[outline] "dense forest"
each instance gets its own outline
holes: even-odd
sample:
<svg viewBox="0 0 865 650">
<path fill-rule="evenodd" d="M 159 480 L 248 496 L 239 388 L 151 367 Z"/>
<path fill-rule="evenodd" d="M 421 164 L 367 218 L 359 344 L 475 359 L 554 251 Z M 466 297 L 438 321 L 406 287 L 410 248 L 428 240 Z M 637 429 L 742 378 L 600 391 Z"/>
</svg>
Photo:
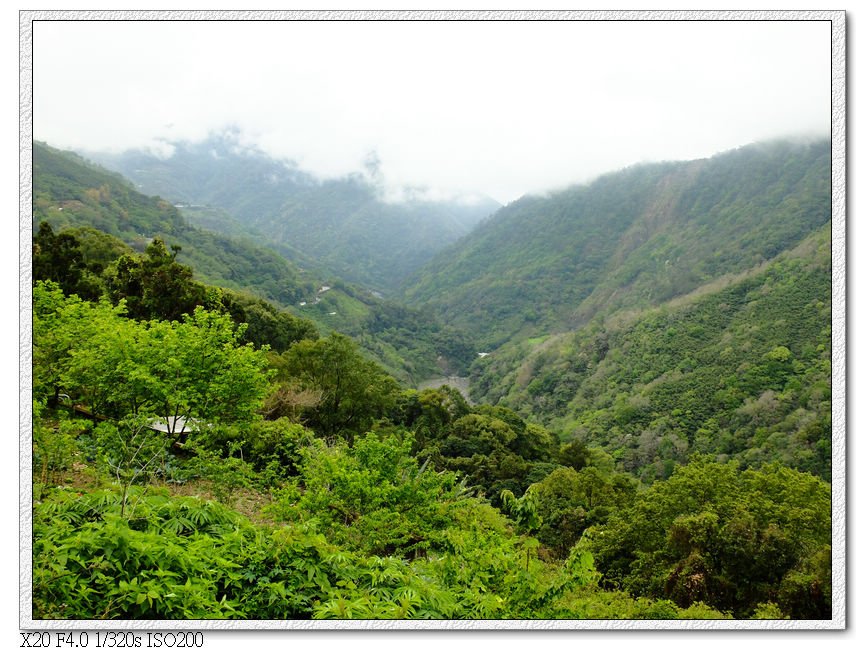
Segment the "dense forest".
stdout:
<svg viewBox="0 0 865 650">
<path fill-rule="evenodd" d="M 776 460 L 830 480 L 831 396 L 830 386 L 831 316 L 829 228 L 825 225 L 791 251 L 758 268 L 654 309 L 607 320 L 599 319 L 574 332 L 528 340 L 480 360 L 472 371 L 477 398 L 506 405 L 526 414 L 539 414 L 543 423 L 567 434 L 604 447 L 626 468 L 642 476 L 665 477 L 695 451 L 734 458 L 749 466 Z"/>
<path fill-rule="evenodd" d="M 86 282 L 97 283 L 112 261 L 124 254 L 144 253 L 153 240 L 160 239 L 176 262 L 193 267 L 195 283 L 219 287 L 221 292 L 244 304 L 256 303 L 258 312 L 266 312 L 269 319 L 282 312 L 313 322 L 320 332 L 340 331 L 358 340 L 366 353 L 383 365 L 399 379 L 412 385 L 439 372 L 465 372 L 474 355 L 469 339 L 460 329 L 445 325 L 427 310 L 406 307 L 378 297 L 369 291 L 309 265 L 301 267 L 248 237 L 219 234 L 191 224 L 177 208 L 161 198 L 146 196 L 135 190 L 128 181 L 71 153 L 60 151 L 38 142 L 34 144 L 33 212 L 35 229 L 44 222 L 77 238 L 84 259 L 79 265 Z M 68 261 L 58 260 L 57 279 Z M 199 305 L 206 288 L 196 287 Z"/>
<path fill-rule="evenodd" d="M 830 218 L 830 173 L 828 140 L 809 144 L 778 141 L 745 147 L 704 160 L 638 166 L 604 176 L 591 183 L 546 196 L 527 196 L 507 206 L 460 241 L 438 255 L 403 287 L 407 303 L 429 305 L 448 323 L 459 324 L 476 337 L 483 349 L 495 349 L 507 342 L 580 327 L 594 317 L 658 306 L 729 275 L 744 272 L 795 246 Z"/>
<path fill-rule="evenodd" d="M 34 145 L 33 322 L 33 613 L 34 619 L 826 619 L 832 617 L 831 400 L 831 282 L 828 145 L 773 143 L 749 147 L 702 161 L 641 166 L 545 197 L 526 197 L 504 208 L 446 251 L 405 285 L 410 306 L 383 300 L 337 277 L 319 275 L 333 260 L 305 267 L 240 235 L 238 205 L 215 205 L 204 215 L 231 235 L 211 233 L 164 200 L 142 195 L 127 181 L 69 153 Z M 442 374 L 471 375 L 471 399 L 449 386 L 418 391 L 418 380 Z M 275 208 L 304 195 L 300 188 Z"/>
</svg>

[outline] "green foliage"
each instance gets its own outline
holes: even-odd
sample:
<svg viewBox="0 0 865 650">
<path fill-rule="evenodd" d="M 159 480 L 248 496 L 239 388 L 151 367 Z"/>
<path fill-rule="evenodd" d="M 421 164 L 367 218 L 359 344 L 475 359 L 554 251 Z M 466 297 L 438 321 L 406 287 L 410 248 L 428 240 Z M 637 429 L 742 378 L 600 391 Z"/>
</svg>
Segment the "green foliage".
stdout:
<svg viewBox="0 0 865 650">
<path fill-rule="evenodd" d="M 147 493 L 134 486 L 85 494 L 50 488 L 34 506 L 34 615 L 38 618 L 254 618 L 259 619 L 314 618 L 720 618 L 720 612 L 697 602 L 682 608 L 668 600 L 635 599 L 601 589 L 591 553 L 575 548 L 561 564 L 544 561 L 536 539 L 516 535 L 504 515 L 470 493 L 452 472 L 436 472 L 411 456 L 411 437 L 366 435 L 349 448 L 343 441 L 333 446 L 306 436 L 297 426 L 277 420 L 257 432 L 260 448 L 238 437 L 226 458 L 200 452 L 191 468 L 210 466 L 209 487 L 219 482 L 225 502 L 237 488 L 253 489 L 268 477 L 269 461 L 261 475 L 236 455 L 243 446 L 253 461 L 272 440 L 283 439 L 288 458 L 296 458 L 297 476 L 284 482 L 268 512 L 279 525 L 255 525 L 224 507 L 195 498 L 169 497 L 165 490 L 150 487 Z M 502 496 L 523 530 L 535 529 L 543 502 L 538 486 L 519 499 L 507 493 Z M 795 593 L 811 563 L 789 579 L 782 600 Z M 765 480 L 754 490 L 765 491 L 765 504 L 785 503 Z M 117 427 L 100 425 L 97 438 Z"/>
<path fill-rule="evenodd" d="M 200 305 L 230 312 L 236 323 L 248 323 L 245 340 L 283 352 L 296 340 L 316 337 L 316 329 L 326 333 L 336 330 L 352 337 L 395 376 L 410 385 L 441 372 L 465 372 L 476 351 L 462 332 L 439 324 L 431 314 L 385 302 L 369 291 L 358 289 L 316 270 L 309 258 L 279 245 L 279 253 L 242 238 L 223 236 L 188 225 L 177 209 L 163 200 L 138 194 L 127 181 L 72 154 L 34 143 L 34 224 L 62 229 L 61 235 L 36 235 L 34 245 L 35 279 L 62 279 L 64 290 L 92 300 L 107 292 L 116 300 L 127 298 L 127 314 L 139 319 L 162 318 L 176 319 Z M 286 255 L 311 270 L 302 271 L 280 254 Z M 393 271 L 391 260 L 375 268 Z M 148 249 L 143 257 L 134 254 L 127 244 L 139 251 Z M 242 194 L 235 190 L 224 197 L 229 198 Z M 258 239 L 273 242 L 275 238 L 262 236 Z M 406 234 L 415 238 L 417 228 Z M 216 189 L 225 190 L 225 180 Z M 419 261 L 409 254 L 411 264 Z"/>
<path fill-rule="evenodd" d="M 830 527 L 830 485 L 815 477 L 776 465 L 740 471 L 735 463 L 716 463 L 699 456 L 686 466 L 677 469 L 669 480 L 658 482 L 635 498 L 634 503 L 613 513 L 605 524 L 587 530 L 582 546 L 593 553 L 606 580 L 637 595 L 669 598 L 685 608 L 699 601 L 741 617 L 751 615 L 760 603 L 776 602 L 786 615 L 826 618 L 831 614 L 829 556 Z"/>
<path fill-rule="evenodd" d="M 152 322 L 146 330 L 150 338 L 146 355 L 155 384 L 150 397 L 168 425 L 169 433 L 178 433 L 183 440 L 184 425 L 194 426 L 195 422 L 232 424 L 250 422 L 255 419 L 268 386 L 267 360 L 263 350 L 255 350 L 250 344 L 240 345 L 241 330 L 235 328 L 229 317 L 197 308 L 193 314 L 184 318 L 182 323 Z M 182 425 L 178 421 L 179 416 L 185 418 Z"/>
<path fill-rule="evenodd" d="M 90 226 L 113 235 L 141 239 L 138 233 L 171 235 L 182 229 L 182 222 L 176 209 L 162 199 L 143 196 L 121 177 L 96 166 L 70 152 L 62 152 L 37 142 L 33 148 L 33 208 L 35 221 L 48 220 L 58 226 Z"/>
<path fill-rule="evenodd" d="M 469 493 L 453 474 L 433 472 L 426 464 L 420 466 L 410 454 L 411 440 L 392 437 L 381 439 L 371 433 L 356 441 L 352 448 L 342 444 L 330 447 L 320 442 L 300 450 L 299 482 L 303 490 L 288 489 L 273 509 L 274 514 L 288 521 L 305 522 L 330 539 L 369 555 L 391 555 L 403 557 L 425 555 L 430 549 L 441 548 L 443 531 L 451 521 L 446 511 Z"/>
<path fill-rule="evenodd" d="M 108 282 L 108 293 L 114 303 L 125 301 L 127 312 L 131 317 L 144 320 L 158 319 L 167 320 L 179 320 L 182 315 L 191 313 L 195 308 L 204 304 L 207 288 L 192 279 L 192 269 L 177 262 L 176 257 L 181 247 L 173 246 L 170 253 L 162 239 L 154 239 L 146 248 L 144 257 L 123 254 L 113 265 Z"/>
<path fill-rule="evenodd" d="M 819 619 L 831 616 L 830 497 L 828 483 L 830 422 L 829 245 L 823 146 L 749 148 L 699 163 L 638 167 L 546 199 L 526 198 L 507 209 L 462 248 L 454 248 L 440 275 L 460 284 L 444 311 L 468 320 L 485 345 L 522 337 L 474 362 L 474 391 L 489 403 L 471 406 L 455 389 L 401 390 L 371 354 L 409 383 L 429 374 L 464 372 L 477 348 L 460 329 L 436 323 L 429 312 L 404 308 L 335 280 L 325 287 L 275 255 L 190 228 L 170 204 L 138 195 L 127 183 L 79 159 L 39 145 L 36 157 L 33 317 L 34 615 L 38 618 L 373 618 Z M 303 188 L 273 209 L 289 213 L 312 195 L 326 217 L 351 193 L 363 205 L 368 188 L 356 180 Z M 226 288 L 206 287 L 180 257 L 187 253 L 199 269 L 220 276 Z M 315 326 L 257 295 L 277 296 L 282 305 L 312 318 L 327 336 L 319 339 Z M 169 491 L 213 495 L 219 503 L 172 495 Z M 84 483 L 83 474 L 108 489 L 63 488 Z M 145 254 L 135 253 L 107 232 L 122 236 Z"/>
<path fill-rule="evenodd" d="M 536 533 L 537 537 L 557 557 L 565 557 L 573 546 L 578 542 L 584 530 L 592 525 L 603 524 L 611 514 L 630 504 L 636 492 L 636 485 L 634 479 L 624 474 L 602 472 L 595 467 L 586 467 L 578 472 L 570 467 L 559 467 L 530 489 L 534 496 L 541 524 Z"/>
<path fill-rule="evenodd" d="M 557 467 L 552 462 L 557 446 L 551 434 L 542 427 L 526 422 L 514 412 L 502 407 L 491 407 L 485 404 L 472 409 L 455 390 L 444 387 L 405 395 L 399 411 L 392 414 L 397 424 L 410 428 L 415 434 L 415 449 L 420 457 L 430 459 L 438 469 L 445 469 L 463 474 L 471 485 L 481 488 L 496 506 L 500 504 L 500 495 L 504 489 L 521 495 L 530 485 Z"/>
<path fill-rule="evenodd" d="M 418 366 L 412 375 L 421 379 L 442 372 L 449 374 L 461 375 L 467 373 L 469 366 L 476 356 L 474 346 L 464 332 L 456 328 L 442 325 L 429 310 L 415 310 L 395 303 L 382 301 L 365 318 L 357 332 L 368 347 L 374 346 L 376 341 L 382 341 L 397 349 L 414 352 L 406 358 Z M 343 331 L 348 334 L 355 334 L 350 326 Z M 435 364 L 430 364 L 429 360 L 434 360 Z"/>
<path fill-rule="evenodd" d="M 411 430 L 417 440 L 412 452 L 416 453 L 433 441 L 446 437 L 452 423 L 469 414 L 470 408 L 463 396 L 456 390 L 446 385 L 436 389 L 426 389 L 422 391 L 405 391 L 399 395 L 394 408 L 389 415 L 392 421 Z"/>
<path fill-rule="evenodd" d="M 66 228 L 61 232 L 75 239 L 80 250 L 85 264 L 92 273 L 101 276 L 111 263 L 126 254 L 130 254 L 134 252 L 132 248 L 121 240 L 114 236 L 89 226 L 79 226 Z M 42 221 L 39 226 L 41 230 L 43 223 L 48 225 L 48 221 Z"/>
<path fill-rule="evenodd" d="M 143 320 L 154 319 L 178 320 L 185 314 L 191 314 L 198 305 L 229 313 L 237 325 L 246 324 L 242 339 L 261 347 L 267 345 L 278 351 L 284 351 L 293 343 L 304 338 L 317 338 L 317 332 L 313 323 L 278 308 L 266 301 L 248 294 L 202 285 L 192 279 L 192 269 L 175 261 L 180 248 L 175 245 L 169 253 L 162 239 L 155 239 L 148 245 L 144 256 L 137 255 L 116 238 L 91 228 L 68 229 L 56 236 L 48 222 L 42 222 L 34 242 L 34 281 L 55 280 L 65 292 L 95 301 L 105 294 L 116 304 L 124 300 L 127 315 Z M 67 259 L 73 253 L 77 262 Z"/>
<path fill-rule="evenodd" d="M 298 475 L 304 449 L 312 444 L 315 439 L 313 432 L 284 418 L 272 421 L 257 420 L 233 426 L 212 426 L 191 440 L 185 447 L 186 454 L 192 454 L 178 473 L 181 480 L 202 479 L 207 482 L 210 490 L 220 502 L 230 503 L 240 489 L 265 490 L 283 489 L 285 480 Z"/>
<path fill-rule="evenodd" d="M 55 490 L 49 498 L 34 505 L 33 588 L 33 615 L 35 619 L 50 618 L 90 619 L 122 618 L 165 619 L 223 618 L 237 616 L 239 602 L 224 597 L 216 578 L 234 563 L 230 559 L 242 546 L 239 535 L 231 531 L 241 521 L 233 513 L 197 499 L 171 500 L 159 495 L 146 497 L 135 491 L 136 508 L 132 519 L 123 515 L 124 497 L 114 492 L 99 492 L 83 495 Z"/>
<path fill-rule="evenodd" d="M 49 407 L 57 407 L 61 392 L 67 384 L 65 375 L 72 360 L 72 351 L 84 344 L 88 344 L 97 336 L 122 338 L 129 335 L 129 328 L 122 317 L 124 310 L 123 306 L 113 307 L 106 299 L 96 303 L 84 302 L 76 296 L 65 297 L 57 283 L 38 281 L 33 289 L 33 396 L 38 401 L 45 400 Z M 110 373 L 110 362 L 105 365 Z"/>
<path fill-rule="evenodd" d="M 65 293 L 74 293 L 86 298 L 97 298 L 100 294 L 100 282 L 97 274 L 101 269 L 86 264 L 83 253 L 75 236 L 67 232 L 55 234 L 49 223 L 42 222 L 33 240 L 33 258 L 32 277 L 33 281 L 51 281 L 57 283 Z"/>
<path fill-rule="evenodd" d="M 410 304 L 431 306 L 445 323 L 463 328 L 485 349 L 496 349 L 504 343 L 585 324 L 595 316 L 659 305 L 726 275 L 743 272 L 791 248 L 830 219 L 830 172 L 828 140 L 809 144 L 779 142 L 745 147 L 705 160 L 637 166 L 601 177 L 588 185 L 575 187 L 544 197 L 527 196 L 506 206 L 451 248 L 440 253 L 405 284 L 404 293 Z"/>
<path fill-rule="evenodd" d="M 731 615 L 720 612 L 702 603 L 697 603 L 687 608 L 681 608 L 671 601 L 664 599 L 635 598 L 624 592 L 603 590 L 594 585 L 582 588 L 574 589 L 561 599 L 559 609 L 552 612 L 549 618 L 567 618 L 621 620 L 663 620 L 680 619 L 713 620 L 732 619 Z"/>
<path fill-rule="evenodd" d="M 168 434 L 184 441 L 190 429 L 201 423 L 249 422 L 261 405 L 268 382 L 265 353 L 239 344 L 239 335 L 229 317 L 199 309 L 179 322 L 156 321 L 142 323 L 122 318 L 123 306 L 114 308 L 104 301 L 95 304 L 82 302 L 75 297 L 65 298 L 56 286 L 39 284 L 34 290 L 34 394 L 55 397 L 63 387 L 76 403 L 83 403 L 91 413 L 116 418 L 138 415 L 160 418 Z"/>
<path fill-rule="evenodd" d="M 341 547 L 383 563 L 382 554 L 387 554 L 392 567 L 408 567 L 422 577 L 427 591 L 433 588 L 448 606 L 440 602 L 424 615 L 481 618 L 538 616 L 568 589 L 595 580 L 590 556 L 584 555 L 558 569 L 532 559 L 530 551 L 538 547 L 535 539 L 515 537 L 503 515 L 470 493 L 452 472 L 434 472 L 426 463 L 420 466 L 410 455 L 411 441 L 394 435 L 383 438 L 370 433 L 350 448 L 343 443 L 330 447 L 320 441 L 302 452 L 303 459 L 296 485 L 288 486 L 269 512 L 299 529 L 319 533 Z M 371 602 L 354 598 L 336 601 L 316 615 L 355 617 Z M 350 588 L 356 597 L 364 595 L 357 584 Z"/>
<path fill-rule="evenodd" d="M 559 450 L 558 461 L 564 466 L 579 470 L 586 466 L 589 460 L 589 451 L 584 443 L 578 440 L 574 440 L 566 444 Z"/>
<path fill-rule="evenodd" d="M 789 619 L 789 616 L 785 616 L 777 604 L 769 602 L 770 603 L 761 603 L 756 607 L 752 618 L 760 620 L 772 620 Z"/>
<path fill-rule="evenodd" d="M 301 451 L 312 444 L 314 436 L 311 431 L 297 424 L 292 423 L 285 419 L 281 419 L 274 421 L 255 421 L 248 428 L 247 456 L 257 471 L 272 482 L 298 474 L 302 458 Z"/>
<path fill-rule="evenodd" d="M 538 529 L 543 521 L 539 513 L 538 500 L 531 486 L 518 500 L 511 491 L 506 489 L 499 494 L 503 512 L 507 513 L 517 524 L 518 528 L 525 533 L 531 533 Z M 526 554 L 526 569 L 528 572 L 530 560 L 530 552 L 537 544 L 527 542 L 525 550 Z"/>
<path fill-rule="evenodd" d="M 212 290 L 209 302 L 216 303 L 230 315 L 236 324 L 246 324 L 241 337 L 243 341 L 252 343 L 257 347 L 267 346 L 276 352 L 283 352 L 296 342 L 305 339 L 315 339 L 319 337 L 315 325 L 310 321 L 296 316 L 285 310 L 279 309 L 269 302 L 250 295 L 226 290 Z"/>
<path fill-rule="evenodd" d="M 623 319 L 561 335 L 527 358 L 516 348 L 486 366 L 487 397 L 540 416 L 552 428 L 575 433 L 584 443 L 605 448 L 623 468 L 639 474 L 647 482 L 669 476 L 670 471 L 696 451 L 736 459 L 753 466 L 775 460 L 828 479 L 830 472 L 830 264 L 828 228 L 823 228 L 792 252 L 761 269 L 692 299 Z M 504 397 L 497 385 L 511 387 Z"/>
<path fill-rule="evenodd" d="M 348 337 L 333 332 L 329 337 L 315 341 L 305 340 L 297 343 L 275 360 L 279 379 L 297 382 L 301 389 L 316 391 L 321 394 L 321 401 L 304 411 L 304 420 L 307 425 L 321 435 L 332 438 L 337 436 L 352 440 L 355 435 L 369 429 L 375 419 L 382 417 L 394 404 L 398 390 L 396 382 L 375 363 L 364 358 L 355 345 Z"/>
<path fill-rule="evenodd" d="M 500 496 L 503 511 L 510 515 L 517 524 L 520 529 L 527 532 L 533 532 L 541 525 L 542 519 L 539 513 L 538 499 L 534 491 L 530 489 L 519 499 L 515 498 L 514 494 L 508 490 L 503 490 Z"/>
<path fill-rule="evenodd" d="M 194 444 L 195 456 L 185 464 L 183 474 L 184 478 L 191 477 L 204 480 L 212 493 L 221 504 L 231 505 L 239 490 L 252 488 L 257 481 L 258 477 L 251 465 L 239 457 L 234 455 L 238 445 L 230 445 L 225 456 L 214 450 L 201 444 Z"/>
<path fill-rule="evenodd" d="M 182 248 L 178 262 L 192 264 L 203 281 L 252 292 L 285 304 L 295 302 L 314 291 L 315 282 L 307 278 L 293 265 L 276 253 L 247 241 L 223 237 L 188 225 L 176 208 L 161 198 L 146 196 L 136 191 L 130 183 L 118 175 L 92 164 L 73 153 L 59 151 L 41 143 L 34 143 L 34 223 L 46 221 L 56 228 L 89 227 L 118 238 L 140 251 L 153 239 L 160 239 Z M 77 228 L 71 232 L 81 234 Z"/>
<path fill-rule="evenodd" d="M 429 548 L 429 555 L 416 560 L 362 554 L 309 529 L 314 522 L 273 528 L 254 525 L 221 506 L 194 498 L 171 498 L 157 490 L 146 496 L 133 488 L 134 511 L 130 517 L 120 517 L 121 497 L 116 492 L 100 491 L 82 495 L 55 489 L 34 507 L 34 617 L 39 618 L 141 618 L 164 619 L 215 618 L 519 618 L 545 614 L 568 590 L 597 581 L 588 554 L 577 555 L 558 572 L 535 561 L 526 569 L 520 559 L 526 541 L 513 537 L 500 514 L 476 499 L 465 497 L 452 502 L 440 492 L 434 503 L 450 521 L 438 533 L 439 544 Z M 369 439 L 363 462 L 387 472 L 382 460 L 397 449 L 392 442 Z M 414 474 L 409 481 L 437 480 L 432 472 Z M 410 510 L 425 507 L 420 498 L 412 498 Z"/>
</svg>

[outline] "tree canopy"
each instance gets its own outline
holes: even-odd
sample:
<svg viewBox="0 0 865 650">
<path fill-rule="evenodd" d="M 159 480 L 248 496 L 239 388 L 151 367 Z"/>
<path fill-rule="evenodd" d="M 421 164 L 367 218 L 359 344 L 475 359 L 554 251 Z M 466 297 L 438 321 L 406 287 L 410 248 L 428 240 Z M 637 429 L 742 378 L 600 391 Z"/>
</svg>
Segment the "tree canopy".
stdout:
<svg viewBox="0 0 865 650">
<path fill-rule="evenodd" d="M 261 406 L 268 383 L 266 351 L 240 344 L 241 328 L 235 328 L 229 316 L 205 311 L 201 306 L 181 321 L 158 321 L 140 322 L 124 318 L 124 304 L 114 308 L 106 301 L 88 303 L 74 297 L 66 298 L 55 284 L 38 284 L 34 291 L 34 393 L 54 397 L 62 391 L 96 415 L 119 418 L 129 415 L 148 414 L 161 420 L 171 434 L 184 441 L 190 428 L 207 424 L 249 422 Z"/>
</svg>

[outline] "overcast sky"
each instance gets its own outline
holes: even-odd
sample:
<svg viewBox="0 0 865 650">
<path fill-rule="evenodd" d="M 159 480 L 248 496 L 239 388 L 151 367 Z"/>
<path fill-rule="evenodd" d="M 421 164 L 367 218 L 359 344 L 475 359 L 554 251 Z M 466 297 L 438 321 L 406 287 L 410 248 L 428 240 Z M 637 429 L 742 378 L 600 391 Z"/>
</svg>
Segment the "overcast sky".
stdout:
<svg viewBox="0 0 865 650">
<path fill-rule="evenodd" d="M 270 155 L 297 160 L 302 168 L 327 177 L 355 171 L 375 151 L 388 184 L 427 186 L 441 192 L 483 193 L 505 203 L 523 194 L 553 189 L 638 162 L 698 158 L 765 138 L 795 134 L 830 134 L 830 26 L 828 22 L 655 22 L 64 22 L 37 22 L 34 27 L 34 137 L 61 148 L 101 150 L 159 146 L 159 142 L 202 138 L 231 124 Z"/>
</svg>

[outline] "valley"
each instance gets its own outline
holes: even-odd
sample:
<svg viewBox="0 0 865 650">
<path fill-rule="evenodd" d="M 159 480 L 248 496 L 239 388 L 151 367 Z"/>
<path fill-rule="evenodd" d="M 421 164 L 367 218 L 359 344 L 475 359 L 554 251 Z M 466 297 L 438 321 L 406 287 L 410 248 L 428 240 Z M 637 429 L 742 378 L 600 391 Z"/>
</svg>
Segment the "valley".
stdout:
<svg viewBox="0 0 865 650">
<path fill-rule="evenodd" d="M 294 161 L 275 160 L 257 149 L 238 144 L 238 134 L 229 131 L 195 144 L 181 142 L 171 143 L 174 153 L 169 159 L 138 150 L 112 155 L 92 151 L 83 154 L 128 178 L 145 194 L 158 195 L 184 206 L 181 210 L 210 229 L 227 235 L 256 235 L 259 242 L 301 265 L 312 264 L 345 280 L 391 296 L 403 278 L 427 262 L 437 251 L 460 238 L 501 206 L 489 197 L 459 197 L 448 202 L 425 199 L 422 191 L 410 192 L 398 201 L 390 199 L 380 181 L 375 160 L 368 161 L 365 172 L 334 179 L 319 179 L 300 170 Z"/>
<path fill-rule="evenodd" d="M 470 377 L 452 376 L 429 379 L 419 384 L 418 390 L 437 389 L 443 386 L 448 386 L 456 390 L 471 404 L 471 400 L 469 391 Z"/>
<path fill-rule="evenodd" d="M 173 154 L 69 152 L 34 142 L 33 193 L 34 615 L 41 618 L 416 618 L 799 619 L 831 617 L 832 341 L 831 181 L 829 141 L 774 141 L 749 145 L 701 160 L 641 164 L 545 195 L 527 195 L 503 206 L 487 198 L 440 200 L 386 198 L 372 163 L 365 173 L 322 180 L 227 135 L 193 143 L 175 142 Z M 158 423 L 195 423 L 180 433 Z"/>
</svg>

